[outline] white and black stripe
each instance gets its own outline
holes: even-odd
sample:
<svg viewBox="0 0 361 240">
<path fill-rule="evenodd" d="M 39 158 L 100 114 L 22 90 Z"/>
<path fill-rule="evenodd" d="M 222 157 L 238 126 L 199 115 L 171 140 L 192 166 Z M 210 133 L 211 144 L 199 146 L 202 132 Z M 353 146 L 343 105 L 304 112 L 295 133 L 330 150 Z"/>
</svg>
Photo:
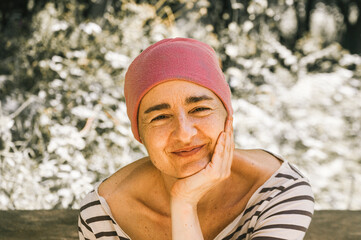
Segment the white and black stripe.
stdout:
<svg viewBox="0 0 361 240">
<path fill-rule="evenodd" d="M 83 240 L 104 239 L 111 239 L 130 240 L 125 235 L 117 230 L 118 226 L 114 220 L 104 207 L 104 206 L 99 197 L 95 191 L 89 193 L 83 201 L 82 206 L 80 209 L 78 225 L 79 239 Z"/>
<path fill-rule="evenodd" d="M 292 165 L 285 161 L 277 172 L 262 186 L 255 192 L 249 201 L 244 211 L 217 236 L 214 240 L 231 240 L 235 239 L 244 240 L 278 240 L 303 239 L 311 220 L 313 213 L 314 199 L 310 184 L 306 178 Z M 124 231 L 117 224 L 112 217 L 108 204 L 97 193 L 97 191 L 93 191 L 86 196 L 80 209 L 79 220 L 79 235 L 81 240 L 94 239 L 116 239 L 125 240 L 130 239 Z"/>
<path fill-rule="evenodd" d="M 276 172 L 272 178 L 263 185 L 251 199 L 243 213 L 241 219 L 234 225 L 236 226 L 231 233 L 222 238 L 215 238 L 225 240 L 234 239 L 303 239 L 312 217 L 313 213 L 314 200 L 310 185 L 307 180 L 295 167 L 288 163 L 284 163 L 280 169 Z"/>
</svg>

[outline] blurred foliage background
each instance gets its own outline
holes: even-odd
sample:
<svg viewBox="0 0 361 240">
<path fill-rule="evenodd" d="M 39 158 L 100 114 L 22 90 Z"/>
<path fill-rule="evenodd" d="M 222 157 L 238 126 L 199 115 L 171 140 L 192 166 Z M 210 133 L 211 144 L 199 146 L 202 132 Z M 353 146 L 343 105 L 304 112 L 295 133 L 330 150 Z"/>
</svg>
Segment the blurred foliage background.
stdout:
<svg viewBox="0 0 361 240">
<path fill-rule="evenodd" d="M 161 39 L 171 37 L 191 37 L 209 43 L 219 54 L 224 72 L 233 92 L 235 139 L 238 148 L 264 148 L 279 154 L 298 166 L 310 179 L 315 193 L 317 209 L 361 209 L 361 148 L 360 144 L 361 116 L 360 90 L 361 86 L 361 0 L 335 0 L 331 1 L 311 0 L 223 0 L 152 0 L 148 1 L 114 0 L 14 0 L 0 2 L 0 209 L 33 209 L 78 208 L 80 201 L 96 182 L 108 176 L 119 168 L 145 155 L 146 151 L 132 136 L 124 102 L 123 87 L 124 75 L 129 64 L 143 49 Z"/>
</svg>

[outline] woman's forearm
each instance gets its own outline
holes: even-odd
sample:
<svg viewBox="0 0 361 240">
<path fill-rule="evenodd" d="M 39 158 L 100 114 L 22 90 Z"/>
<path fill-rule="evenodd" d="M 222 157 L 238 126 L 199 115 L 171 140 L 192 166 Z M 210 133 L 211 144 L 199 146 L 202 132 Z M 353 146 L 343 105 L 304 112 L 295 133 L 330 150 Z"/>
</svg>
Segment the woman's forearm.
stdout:
<svg viewBox="0 0 361 240">
<path fill-rule="evenodd" d="M 203 240 L 203 236 L 200 225 L 197 213 L 197 206 L 183 201 L 179 199 L 171 199 L 171 208 L 172 230 L 172 240 L 182 240 L 186 239 Z"/>
<path fill-rule="evenodd" d="M 182 240 L 186 239 L 199 240 L 204 239 L 198 217 L 197 212 L 197 204 L 204 195 L 222 181 L 229 177 L 231 170 L 234 146 L 233 137 L 232 118 L 228 118 L 225 128 L 225 131 L 221 132 L 218 138 L 212 158 L 205 168 L 191 176 L 177 180 L 174 184 L 171 190 L 171 206 L 172 232 L 173 240 L 181 239 Z"/>
</svg>

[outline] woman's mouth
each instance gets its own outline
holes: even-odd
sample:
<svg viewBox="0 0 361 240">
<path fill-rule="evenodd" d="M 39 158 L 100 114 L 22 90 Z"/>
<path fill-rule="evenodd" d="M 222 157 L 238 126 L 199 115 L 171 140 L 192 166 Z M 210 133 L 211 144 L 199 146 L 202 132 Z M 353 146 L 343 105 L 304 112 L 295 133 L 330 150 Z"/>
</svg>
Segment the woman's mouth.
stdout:
<svg viewBox="0 0 361 240">
<path fill-rule="evenodd" d="M 171 152 L 174 154 L 180 157 L 188 157 L 193 155 L 199 152 L 205 145 L 197 145 L 199 146 L 195 146 L 179 149 L 178 150 Z"/>
</svg>

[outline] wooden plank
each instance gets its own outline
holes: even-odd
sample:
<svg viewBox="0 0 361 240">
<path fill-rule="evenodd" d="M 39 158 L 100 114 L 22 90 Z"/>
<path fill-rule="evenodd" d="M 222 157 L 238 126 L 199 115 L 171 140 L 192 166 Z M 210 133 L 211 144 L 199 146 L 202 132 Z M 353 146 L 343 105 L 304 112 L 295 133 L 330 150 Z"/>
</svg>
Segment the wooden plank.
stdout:
<svg viewBox="0 0 361 240">
<path fill-rule="evenodd" d="M 316 211 L 315 213 L 309 229 L 306 235 L 305 240 L 361 240 L 361 211 L 346 211 L 326 210 L 321 211 Z"/>
<path fill-rule="evenodd" d="M 33 240 L 56 240 L 68 240 L 78 239 L 77 224 L 77 218 L 78 210 L 40 210 L 30 211 L 17 210 L 13 211 L 0 211 L 0 240 L 18 240 L 22 239 Z M 328 210 L 326 211 L 316 211 L 313 218 L 311 225 L 306 235 L 305 240 L 361 240 L 361 211 L 342 211 Z"/>
<path fill-rule="evenodd" d="M 78 239 L 77 222 L 77 218 L 78 210 L 43 210 L 29 211 L 18 210 L 14 211 L 0 211 L 0 240 L 15 240 L 26 239 L 33 240 L 37 239 L 42 240 L 56 240 Z"/>
</svg>

